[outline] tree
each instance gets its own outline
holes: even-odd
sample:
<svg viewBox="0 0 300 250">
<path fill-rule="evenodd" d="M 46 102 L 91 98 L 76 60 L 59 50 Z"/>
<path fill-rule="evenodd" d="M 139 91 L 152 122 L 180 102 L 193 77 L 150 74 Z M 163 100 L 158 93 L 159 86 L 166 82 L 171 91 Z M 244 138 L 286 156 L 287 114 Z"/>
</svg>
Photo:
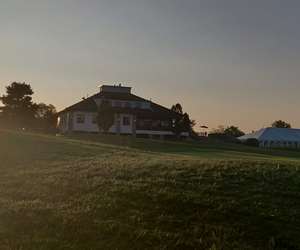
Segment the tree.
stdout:
<svg viewBox="0 0 300 250">
<path fill-rule="evenodd" d="M 275 128 L 291 128 L 291 125 L 288 123 L 282 120 L 278 120 L 274 122 L 273 121 L 272 127 Z"/>
<path fill-rule="evenodd" d="M 55 128 L 56 127 L 57 115 L 56 108 L 51 104 L 48 105 L 44 103 L 38 103 L 37 106 L 35 117 L 38 125 L 39 127 L 47 130 L 51 130 Z"/>
<path fill-rule="evenodd" d="M 23 83 L 13 82 L 12 84 L 6 87 L 6 95 L 3 95 L 0 99 L 4 105 L 3 110 L 3 117 L 11 122 L 16 126 L 26 127 L 30 126 L 34 119 L 34 115 L 36 111 L 36 105 L 32 101 L 32 96 L 34 92 L 29 84 Z"/>
<path fill-rule="evenodd" d="M 224 134 L 230 136 L 235 137 L 239 137 L 244 135 L 246 134 L 237 127 L 235 126 L 231 126 L 227 127 L 224 131 Z"/>
<path fill-rule="evenodd" d="M 98 110 L 97 121 L 100 132 L 101 130 L 105 133 L 107 133 L 113 124 L 114 122 L 115 113 L 109 101 L 105 100 L 103 100 L 100 105 Z"/>
<path fill-rule="evenodd" d="M 183 114 L 183 109 L 181 104 L 177 103 L 178 104 L 173 105 L 171 108 L 172 111 L 178 114 L 182 114 L 181 115 Z"/>
<path fill-rule="evenodd" d="M 211 130 L 210 134 L 224 134 L 225 128 L 223 125 L 219 125 L 218 127 Z"/>
<path fill-rule="evenodd" d="M 175 135 L 179 137 L 182 132 L 193 132 L 193 128 L 196 124 L 195 120 L 191 120 L 188 114 L 189 113 L 183 113 L 183 109 L 181 104 L 177 103 L 171 107 L 171 109 L 175 114 L 176 112 L 176 117 L 173 121 L 173 124 L 172 129 Z"/>
</svg>

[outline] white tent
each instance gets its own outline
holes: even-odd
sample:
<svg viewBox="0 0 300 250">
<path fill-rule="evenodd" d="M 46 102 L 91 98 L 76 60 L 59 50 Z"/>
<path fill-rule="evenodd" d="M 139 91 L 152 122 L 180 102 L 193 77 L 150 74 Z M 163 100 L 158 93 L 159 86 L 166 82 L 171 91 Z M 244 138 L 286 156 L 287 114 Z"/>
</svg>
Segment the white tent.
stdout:
<svg viewBox="0 0 300 250">
<path fill-rule="evenodd" d="M 269 147 L 267 148 L 275 147 L 300 148 L 300 129 L 277 128 L 276 128 L 265 128 L 256 132 L 248 134 L 238 138 L 240 141 L 244 142 L 249 139 L 253 138 L 258 140 L 259 142 L 260 147 Z"/>
</svg>

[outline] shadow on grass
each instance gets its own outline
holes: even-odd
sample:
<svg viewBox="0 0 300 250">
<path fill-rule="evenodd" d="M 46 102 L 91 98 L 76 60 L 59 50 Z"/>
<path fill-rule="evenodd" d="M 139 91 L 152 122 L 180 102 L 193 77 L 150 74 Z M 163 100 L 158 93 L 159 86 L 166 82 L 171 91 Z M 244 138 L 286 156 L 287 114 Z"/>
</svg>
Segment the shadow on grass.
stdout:
<svg viewBox="0 0 300 250">
<path fill-rule="evenodd" d="M 188 141 L 171 141 L 147 139 L 135 138 L 128 136 L 107 135 L 91 134 L 72 134 L 65 137 L 72 139 L 90 141 L 98 143 L 132 148 L 135 149 L 157 153 L 166 153 L 186 155 L 207 157 L 208 158 L 258 158 L 267 159 L 278 158 L 288 158 L 292 160 L 300 160 L 300 152 L 295 150 L 271 149 L 264 149 L 245 146 L 240 144 L 220 143 L 205 141 L 196 142 Z"/>
</svg>

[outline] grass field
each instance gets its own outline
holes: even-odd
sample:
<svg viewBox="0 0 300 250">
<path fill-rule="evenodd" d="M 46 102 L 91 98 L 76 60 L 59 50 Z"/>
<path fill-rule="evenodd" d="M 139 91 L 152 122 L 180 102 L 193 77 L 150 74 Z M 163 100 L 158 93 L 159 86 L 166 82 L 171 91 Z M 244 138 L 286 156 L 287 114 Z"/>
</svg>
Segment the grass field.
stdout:
<svg viewBox="0 0 300 250">
<path fill-rule="evenodd" d="M 201 143 L 184 143 L 153 141 L 114 136 L 80 135 L 69 137 L 60 137 L 4 131 L 0 131 L 0 250 L 71 249 L 81 250 L 96 249 L 289 249 L 300 249 L 300 152 L 273 150 L 263 150 L 236 145 Z"/>
</svg>

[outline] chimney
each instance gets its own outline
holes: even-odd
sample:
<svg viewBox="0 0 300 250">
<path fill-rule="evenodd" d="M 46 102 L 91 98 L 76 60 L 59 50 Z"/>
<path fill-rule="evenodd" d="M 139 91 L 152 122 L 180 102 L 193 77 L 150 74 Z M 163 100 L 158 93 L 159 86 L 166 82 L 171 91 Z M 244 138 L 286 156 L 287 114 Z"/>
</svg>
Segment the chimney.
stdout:
<svg viewBox="0 0 300 250">
<path fill-rule="evenodd" d="M 131 92 L 131 87 L 125 87 L 120 84 L 118 85 L 104 85 L 100 86 L 100 92 L 104 92 L 117 93 L 125 93 L 130 94 Z"/>
</svg>

